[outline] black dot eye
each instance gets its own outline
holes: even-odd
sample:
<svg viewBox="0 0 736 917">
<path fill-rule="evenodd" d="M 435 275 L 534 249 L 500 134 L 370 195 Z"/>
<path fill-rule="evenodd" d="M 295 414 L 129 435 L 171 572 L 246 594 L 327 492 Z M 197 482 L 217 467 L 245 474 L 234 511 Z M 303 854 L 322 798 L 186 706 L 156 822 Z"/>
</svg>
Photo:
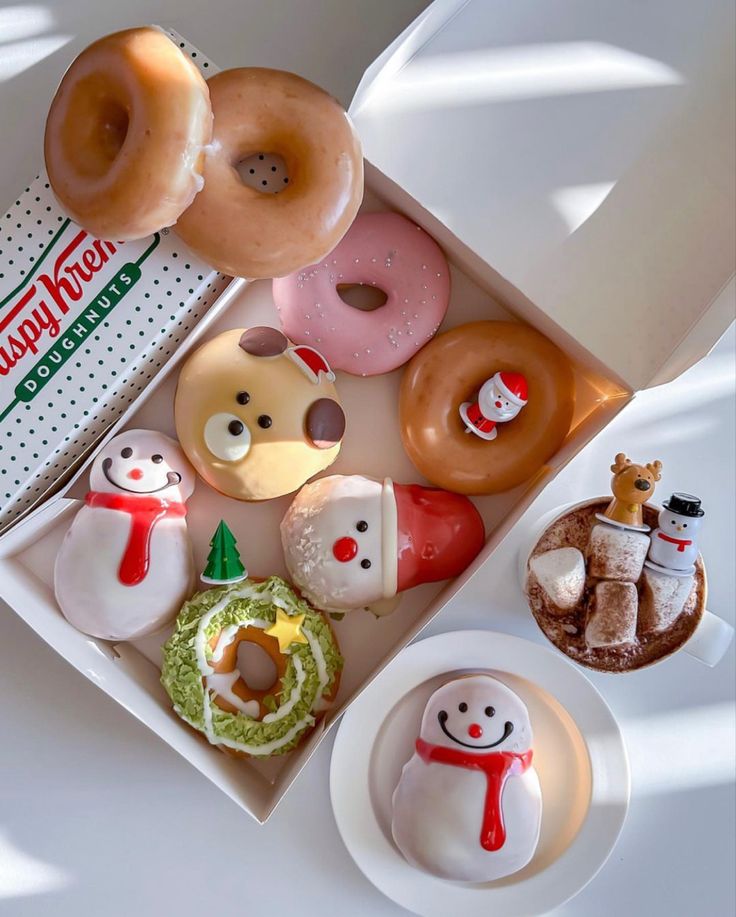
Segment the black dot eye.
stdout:
<svg viewBox="0 0 736 917">
<path fill-rule="evenodd" d="M 241 405 L 247 405 L 250 400 L 250 394 L 246 391 L 239 391 L 236 396 L 236 401 Z"/>
<path fill-rule="evenodd" d="M 368 559 L 363 559 L 360 564 L 363 569 L 369 569 L 371 566 L 371 561 Z"/>
<path fill-rule="evenodd" d="M 356 528 L 358 532 L 363 532 L 367 531 L 368 527 L 368 523 L 363 520 L 356 522 Z"/>
<path fill-rule="evenodd" d="M 126 447 L 122 449 L 120 454 L 122 458 L 126 459 L 131 457 L 133 453 L 133 452 L 132 448 L 128 447 Z"/>
<path fill-rule="evenodd" d="M 685 528 L 687 527 L 687 523 L 683 523 L 683 527 Z"/>
<path fill-rule="evenodd" d="M 156 464 L 163 462 L 163 456 L 159 454 L 155 454 L 151 456 L 151 461 Z"/>
<path fill-rule="evenodd" d="M 257 421 L 260 427 L 264 429 L 270 428 L 272 424 L 272 418 L 268 415 L 263 414 L 259 416 Z"/>
<path fill-rule="evenodd" d="M 675 520 L 671 520 L 671 524 L 674 525 L 676 524 L 676 521 Z"/>
<path fill-rule="evenodd" d="M 463 702 L 461 702 L 458 707 L 458 710 L 462 713 L 468 712 L 467 711 L 468 707 L 467 703 Z"/>
<path fill-rule="evenodd" d="M 239 436 L 243 432 L 244 428 L 244 424 L 239 420 L 235 419 L 230 421 L 228 425 L 228 430 L 231 435 L 235 436 Z"/>
<path fill-rule="evenodd" d="M 487 706 L 484 711 L 486 716 L 491 717 L 495 716 L 495 708 L 491 706 Z"/>
</svg>

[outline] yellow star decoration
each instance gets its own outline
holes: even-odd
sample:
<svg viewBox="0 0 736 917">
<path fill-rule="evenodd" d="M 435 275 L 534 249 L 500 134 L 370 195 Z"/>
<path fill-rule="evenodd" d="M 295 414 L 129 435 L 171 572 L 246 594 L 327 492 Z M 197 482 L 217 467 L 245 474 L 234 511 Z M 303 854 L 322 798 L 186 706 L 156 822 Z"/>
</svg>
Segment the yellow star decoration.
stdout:
<svg viewBox="0 0 736 917">
<path fill-rule="evenodd" d="M 299 643 L 304 644 L 308 642 L 301 629 L 305 614 L 295 615 L 289 615 L 281 609 L 277 609 L 277 615 L 275 623 L 269 628 L 265 630 L 265 634 L 275 637 L 278 641 L 279 645 L 279 651 L 284 654 L 292 643 Z"/>
</svg>

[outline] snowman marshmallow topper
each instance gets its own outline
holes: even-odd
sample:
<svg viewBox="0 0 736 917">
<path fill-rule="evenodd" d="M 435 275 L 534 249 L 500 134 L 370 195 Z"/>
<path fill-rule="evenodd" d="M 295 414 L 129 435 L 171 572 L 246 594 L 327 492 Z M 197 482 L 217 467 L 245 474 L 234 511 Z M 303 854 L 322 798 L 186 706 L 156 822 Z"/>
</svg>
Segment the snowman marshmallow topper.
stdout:
<svg viewBox="0 0 736 917">
<path fill-rule="evenodd" d="M 466 426 L 466 430 L 485 440 L 490 441 L 496 438 L 498 432 L 496 428 L 497 424 L 507 422 L 516 417 L 528 401 L 527 381 L 525 377 L 517 372 L 498 372 L 481 386 L 476 401 L 465 402 L 459 406 L 459 414 Z"/>
<path fill-rule="evenodd" d="M 489 675 L 480 674 L 453 679 L 434 692 L 426 705 L 413 756 L 404 767 L 393 797 L 392 831 L 395 842 L 408 862 L 437 876 L 457 881 L 488 882 L 519 871 L 532 859 L 539 839 L 542 805 L 539 781 L 532 764 L 532 732 L 528 711 L 519 697 L 505 685 Z"/>
<path fill-rule="evenodd" d="M 185 520 L 185 502 L 194 489 L 194 473 L 178 444 L 167 436 L 149 430 L 130 430 L 112 439 L 94 460 L 90 475 L 90 490 L 64 538 L 55 563 L 54 582 L 56 598 L 65 617 L 81 632 L 106 640 L 129 640 L 157 630 L 175 615 L 190 592 L 194 578 L 192 551 Z"/>
<path fill-rule="evenodd" d="M 650 568 L 664 572 L 687 577 L 693 573 L 698 555 L 697 536 L 704 514 L 699 498 L 686 493 L 674 493 L 663 505 L 658 517 L 658 526 L 651 535 L 651 542 L 646 563 Z"/>
<path fill-rule="evenodd" d="M 389 477 L 381 481 L 358 475 L 333 475 L 307 484 L 299 491 L 281 523 L 281 536 L 287 569 L 293 582 L 314 606 L 336 614 L 367 606 L 377 615 L 393 610 L 397 593 L 423 583 L 445 579 L 459 575 L 482 549 L 485 537 L 483 521 L 473 503 L 466 497 L 438 489 L 394 483 Z"/>
</svg>

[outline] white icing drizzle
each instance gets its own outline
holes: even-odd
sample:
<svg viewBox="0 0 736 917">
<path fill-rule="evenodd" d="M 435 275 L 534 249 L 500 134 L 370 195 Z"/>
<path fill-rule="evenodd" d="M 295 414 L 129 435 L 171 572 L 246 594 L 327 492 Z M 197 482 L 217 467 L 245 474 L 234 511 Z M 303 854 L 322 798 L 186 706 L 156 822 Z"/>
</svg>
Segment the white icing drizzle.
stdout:
<svg viewBox="0 0 736 917">
<path fill-rule="evenodd" d="M 266 756 L 288 744 L 304 729 L 314 724 L 315 720 L 311 714 L 307 714 L 284 735 L 260 746 L 249 745 L 215 734 L 213 727 L 210 688 L 210 682 L 218 675 L 206 660 L 206 630 L 211 620 L 234 600 L 251 598 L 270 603 L 290 614 L 292 609 L 288 603 L 269 592 L 261 592 L 249 585 L 244 584 L 241 588 L 229 591 L 202 616 L 199 623 L 194 646 L 199 670 L 205 681 L 203 688 L 203 721 L 205 733 L 210 744 L 226 746 L 253 756 Z M 317 669 L 319 686 L 312 710 L 316 709 L 329 679 L 325 658 L 318 640 L 311 632 L 303 628 L 302 632 L 308 641 Z M 222 630 L 212 656 L 214 661 L 221 659 L 226 647 L 234 638 L 240 627 L 251 626 L 264 628 L 270 624 L 262 619 L 252 619 L 237 625 L 229 625 Z M 287 715 L 299 699 L 298 690 L 306 678 L 300 659 L 293 655 L 297 676 L 297 683 L 288 701 L 274 713 L 264 717 L 263 722 L 272 722 Z M 247 715 L 252 715 L 240 705 L 252 702 L 245 702 L 231 691 L 232 685 L 240 673 L 236 670 L 226 676 L 232 678 L 228 685 L 220 675 L 214 691 Z M 176 707 L 178 715 L 196 729 L 201 728 Z M 221 690 L 229 691 L 236 702 Z"/>
<path fill-rule="evenodd" d="M 296 655 L 292 657 L 296 672 L 296 682 L 287 701 L 284 702 L 276 711 L 267 714 L 263 717 L 262 722 L 267 723 L 277 722 L 287 716 L 299 701 L 301 697 L 301 690 L 306 679 L 306 675 L 300 658 Z"/>
<path fill-rule="evenodd" d="M 210 723 L 210 730 L 207 734 L 208 740 L 213 744 L 226 746 L 253 756 L 267 756 L 290 742 L 305 728 L 314 724 L 315 720 L 312 715 L 308 714 L 299 721 L 283 736 L 263 745 L 255 746 L 235 741 L 225 737 L 214 736 L 211 731 L 211 719 Z M 195 729 L 199 730 L 199 725 L 191 720 L 180 710 L 176 710 L 179 716 Z"/>
<path fill-rule="evenodd" d="M 241 676 L 240 670 L 235 669 L 231 672 L 225 673 L 215 673 L 207 676 L 207 693 L 212 690 L 219 697 L 252 719 L 256 719 L 260 711 L 260 703 L 254 699 L 245 701 L 233 691 L 234 684 Z"/>
<path fill-rule="evenodd" d="M 317 705 L 320 700 L 329 680 L 326 662 L 319 640 L 308 630 L 302 627 L 302 633 L 306 637 L 316 665 L 319 683 L 318 689 L 312 709 L 316 709 Z"/>
</svg>

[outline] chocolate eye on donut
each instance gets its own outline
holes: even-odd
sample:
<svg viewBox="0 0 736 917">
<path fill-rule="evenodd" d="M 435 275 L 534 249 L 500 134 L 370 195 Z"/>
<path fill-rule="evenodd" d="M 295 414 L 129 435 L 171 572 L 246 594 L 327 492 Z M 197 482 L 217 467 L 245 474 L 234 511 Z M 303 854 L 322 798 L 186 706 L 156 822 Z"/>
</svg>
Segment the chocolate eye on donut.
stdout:
<svg viewBox="0 0 736 917">
<path fill-rule="evenodd" d="M 241 405 L 247 405 L 250 400 L 250 394 L 246 391 L 241 391 L 237 393 L 236 398 L 237 403 Z"/>
<path fill-rule="evenodd" d="M 163 462 L 163 456 L 160 454 L 155 454 L 151 456 L 151 461 L 156 464 Z"/>
<path fill-rule="evenodd" d="M 369 569 L 371 566 L 371 561 L 368 559 L 363 559 L 360 564 L 363 569 Z"/>
<path fill-rule="evenodd" d="M 133 452 L 132 448 L 128 447 L 126 447 L 122 449 L 120 454 L 122 458 L 126 459 L 131 457 L 133 453 Z"/>
<path fill-rule="evenodd" d="M 270 428 L 272 424 L 272 419 L 269 415 L 263 414 L 258 417 L 258 424 L 261 428 L 266 429 Z"/>
<path fill-rule="evenodd" d="M 486 716 L 491 717 L 495 716 L 495 708 L 492 706 L 487 706 L 484 711 Z"/>
<path fill-rule="evenodd" d="M 368 530 L 368 523 L 363 520 L 356 522 L 356 530 L 362 533 Z"/>
</svg>

